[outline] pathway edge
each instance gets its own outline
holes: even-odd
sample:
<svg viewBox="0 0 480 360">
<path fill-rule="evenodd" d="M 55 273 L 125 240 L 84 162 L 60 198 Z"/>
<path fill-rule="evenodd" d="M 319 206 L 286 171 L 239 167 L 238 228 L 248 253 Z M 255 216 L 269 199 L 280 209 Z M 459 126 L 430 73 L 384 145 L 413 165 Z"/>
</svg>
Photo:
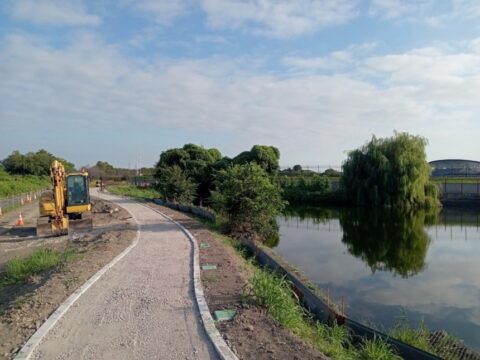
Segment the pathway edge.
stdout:
<svg viewBox="0 0 480 360">
<path fill-rule="evenodd" d="M 137 219 L 129 210 L 125 209 L 132 217 L 137 225 L 136 237 L 132 243 L 118 255 L 91 277 L 80 287 L 67 298 L 48 318 L 23 346 L 14 359 L 17 360 L 29 360 L 33 352 L 40 342 L 69 309 L 80 297 L 84 293 L 97 281 L 112 267 L 133 249 L 138 244 L 141 230 Z"/>
<path fill-rule="evenodd" d="M 143 205 L 156 212 L 176 225 L 187 237 L 191 243 L 193 248 L 193 277 L 196 303 L 200 314 L 205 331 L 210 340 L 213 344 L 219 356 L 222 360 L 238 360 L 238 358 L 229 347 L 219 332 L 212 317 L 204 295 L 203 287 L 201 281 L 198 243 L 195 237 L 182 225 L 170 217 L 159 210 L 143 204 Z"/>
</svg>

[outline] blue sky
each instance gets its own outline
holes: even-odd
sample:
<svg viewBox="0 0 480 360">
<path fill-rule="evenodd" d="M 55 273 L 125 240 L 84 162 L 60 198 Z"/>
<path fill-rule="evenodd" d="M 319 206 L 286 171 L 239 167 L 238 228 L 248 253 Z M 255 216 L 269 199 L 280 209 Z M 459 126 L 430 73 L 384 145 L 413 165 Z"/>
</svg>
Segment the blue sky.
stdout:
<svg viewBox="0 0 480 360">
<path fill-rule="evenodd" d="M 217 148 L 225 155 L 233 156 L 255 144 L 275 145 L 281 150 L 281 165 L 303 165 L 339 166 L 346 157 L 346 152 L 363 144 L 374 134 L 381 137 L 392 135 L 394 130 L 421 135 L 429 140 L 427 159 L 454 158 L 480 159 L 480 0 L 424 0 L 410 1 L 388 0 L 197 0 L 97 0 L 7 0 L 0 2 L 0 159 L 17 149 L 23 152 L 44 148 L 81 166 L 103 160 L 118 166 L 133 167 L 138 159 L 144 167 L 153 165 L 162 150 L 189 142 Z"/>
</svg>

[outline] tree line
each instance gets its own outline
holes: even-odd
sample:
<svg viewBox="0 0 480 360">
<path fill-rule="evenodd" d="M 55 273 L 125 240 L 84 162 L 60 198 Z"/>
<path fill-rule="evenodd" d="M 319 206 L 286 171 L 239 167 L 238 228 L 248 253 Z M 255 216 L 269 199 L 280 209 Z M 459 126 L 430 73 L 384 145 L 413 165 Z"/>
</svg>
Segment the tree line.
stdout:
<svg viewBox="0 0 480 360">
<path fill-rule="evenodd" d="M 50 167 L 53 160 L 59 160 L 64 166 L 66 171 L 69 172 L 75 171 L 75 167 L 73 163 L 54 155 L 43 149 L 41 149 L 36 152 L 29 152 L 25 154 L 22 154 L 18 151 L 13 151 L 8 157 L 1 161 L 1 165 L 6 172 L 12 175 L 22 175 L 45 176 L 50 176 Z"/>
<path fill-rule="evenodd" d="M 224 156 L 216 149 L 206 149 L 200 146 L 192 144 L 187 144 L 180 148 L 169 149 L 161 153 L 160 158 L 155 167 L 155 175 L 158 180 L 158 190 L 165 200 L 181 203 L 193 203 L 199 205 L 213 207 L 219 215 L 225 219 L 226 230 L 231 233 L 249 233 L 268 241 L 279 237 L 275 218 L 281 211 L 285 204 L 281 197 L 281 191 L 278 180 L 279 161 L 280 155 L 278 148 L 270 146 L 254 145 L 250 151 L 245 151 L 232 158 Z"/>
<path fill-rule="evenodd" d="M 373 138 L 364 145 L 350 152 L 342 167 L 339 190 L 332 191 L 330 177 L 340 175 L 329 168 L 325 174 L 317 174 L 297 166 L 279 172 L 280 151 L 274 146 L 256 145 L 232 158 L 222 155 L 218 149 L 209 149 L 193 144 L 187 144 L 180 148 L 169 149 L 162 152 L 154 168 L 148 170 L 157 180 L 157 188 L 164 199 L 172 202 L 193 204 L 212 207 L 226 219 L 226 224 L 230 232 L 249 232 L 265 239 L 274 237 L 276 232 L 275 218 L 287 204 L 315 205 L 330 202 L 361 206 L 409 209 L 435 207 L 439 205 L 437 189 L 430 179 L 430 166 L 426 160 L 425 147 L 427 142 L 424 138 L 403 133 L 396 133 L 390 138 Z M 7 172 L 18 174 L 48 175 L 52 159 L 59 159 L 69 172 L 74 169 L 74 165 L 43 150 L 34 153 L 20 154 L 17 150 L 1 162 Z M 123 173 L 106 162 L 100 161 L 89 169 L 94 176 L 116 176 Z"/>
</svg>

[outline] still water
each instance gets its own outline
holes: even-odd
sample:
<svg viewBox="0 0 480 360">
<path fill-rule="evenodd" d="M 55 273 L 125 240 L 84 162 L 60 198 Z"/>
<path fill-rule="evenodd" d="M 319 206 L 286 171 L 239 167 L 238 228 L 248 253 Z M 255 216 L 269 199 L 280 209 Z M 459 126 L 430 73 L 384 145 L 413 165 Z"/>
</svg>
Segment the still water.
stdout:
<svg viewBox="0 0 480 360">
<path fill-rule="evenodd" d="M 274 248 L 289 262 L 302 270 L 320 288 L 329 290 L 332 297 L 338 301 L 345 296 L 347 316 L 382 329 L 390 329 L 395 319 L 406 314 L 410 323 L 417 324 L 422 318 L 431 330 L 443 329 L 454 334 L 475 350 L 480 351 L 480 211 L 444 209 L 439 213 L 429 214 L 422 212 L 408 215 L 396 213 L 350 209 L 315 208 L 311 209 L 291 209 L 278 220 L 280 228 L 280 241 Z"/>
</svg>

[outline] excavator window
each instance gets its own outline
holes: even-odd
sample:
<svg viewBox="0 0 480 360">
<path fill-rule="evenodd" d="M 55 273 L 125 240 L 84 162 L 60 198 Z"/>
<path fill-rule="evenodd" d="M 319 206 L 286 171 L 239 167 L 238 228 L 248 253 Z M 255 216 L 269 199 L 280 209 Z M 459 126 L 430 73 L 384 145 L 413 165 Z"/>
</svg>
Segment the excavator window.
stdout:
<svg viewBox="0 0 480 360">
<path fill-rule="evenodd" d="M 67 178 L 68 206 L 77 205 L 89 204 L 89 194 L 87 181 L 87 177 L 80 175 L 69 175 Z"/>
</svg>

